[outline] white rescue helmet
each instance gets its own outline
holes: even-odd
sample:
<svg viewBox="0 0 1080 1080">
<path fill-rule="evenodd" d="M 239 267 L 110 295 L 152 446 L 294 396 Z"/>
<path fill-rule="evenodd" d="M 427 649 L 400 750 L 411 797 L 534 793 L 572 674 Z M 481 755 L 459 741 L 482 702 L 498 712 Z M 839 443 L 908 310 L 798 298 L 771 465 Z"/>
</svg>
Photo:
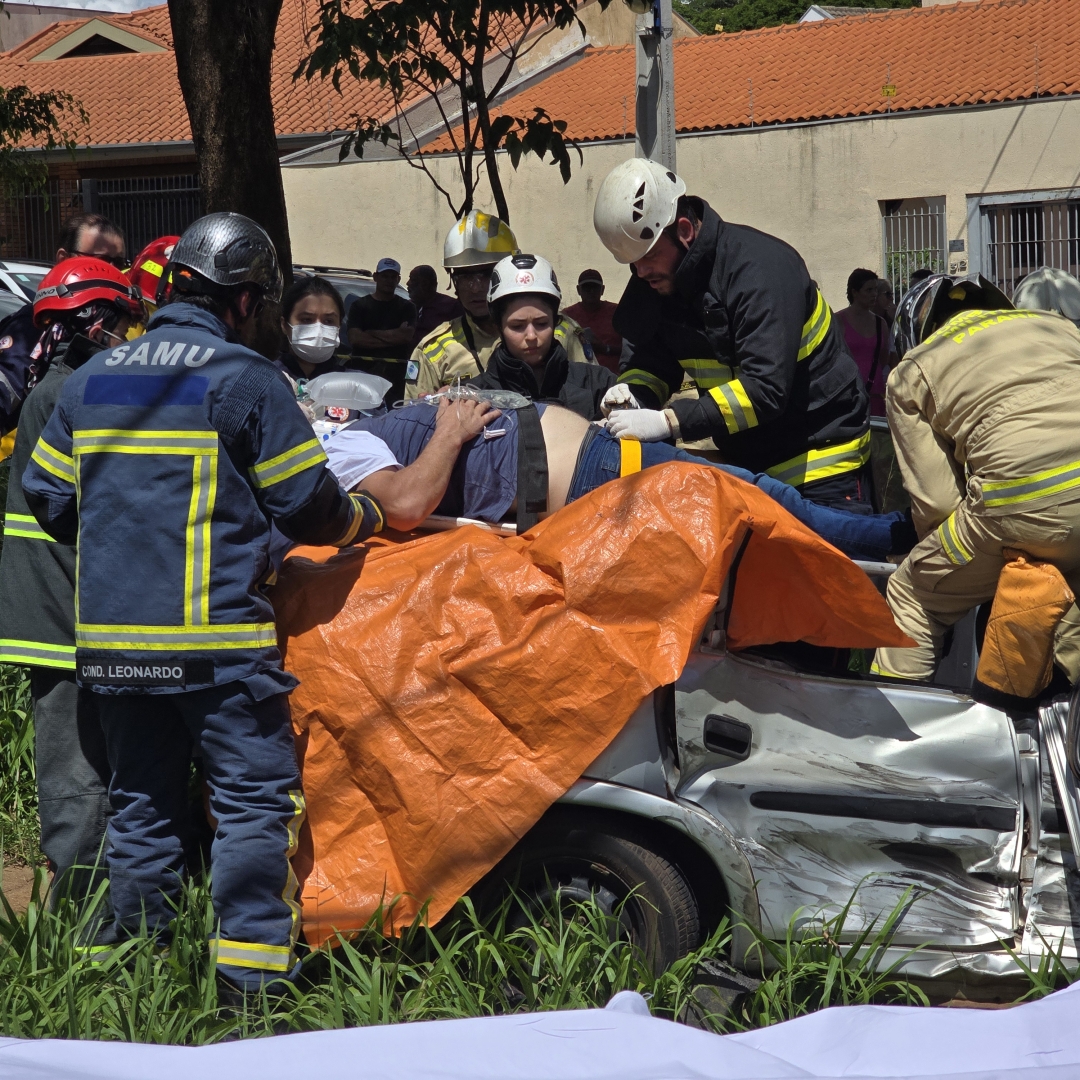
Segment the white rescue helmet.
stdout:
<svg viewBox="0 0 1080 1080">
<path fill-rule="evenodd" d="M 686 185 L 682 179 L 659 163 L 643 158 L 633 158 L 615 167 L 601 183 L 594 208 L 594 227 L 603 244 L 619 263 L 628 264 L 643 258 L 655 245 L 663 231 L 676 220 L 678 199 L 686 193 Z"/>
<path fill-rule="evenodd" d="M 1080 322 L 1080 280 L 1062 269 L 1043 267 L 1024 277 L 1015 288 L 1012 301 L 1018 309 L 1053 311 L 1075 322 Z"/>
<path fill-rule="evenodd" d="M 502 259 L 493 270 L 487 299 L 490 306 L 520 295 L 542 295 L 553 299 L 557 310 L 562 300 L 562 294 L 552 265 L 543 257 L 523 253 Z"/>
<path fill-rule="evenodd" d="M 497 217 L 473 209 L 452 226 L 445 239 L 443 264 L 445 269 L 492 266 L 508 255 L 516 254 L 519 250 L 515 235 L 507 224 Z"/>
</svg>

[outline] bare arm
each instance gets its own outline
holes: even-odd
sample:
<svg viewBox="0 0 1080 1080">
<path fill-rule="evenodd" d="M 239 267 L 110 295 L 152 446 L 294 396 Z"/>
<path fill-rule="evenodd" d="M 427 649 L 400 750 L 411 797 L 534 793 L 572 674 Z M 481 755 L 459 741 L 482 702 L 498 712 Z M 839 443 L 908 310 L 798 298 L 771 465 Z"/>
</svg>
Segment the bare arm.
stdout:
<svg viewBox="0 0 1080 1080">
<path fill-rule="evenodd" d="M 434 434 L 415 462 L 401 470 L 385 469 L 369 475 L 357 485 L 356 490 L 362 489 L 375 497 L 383 508 L 389 526 L 400 531 L 408 531 L 423 522 L 436 508 L 444 496 L 461 448 L 501 414 L 487 403 L 463 399 L 452 402 L 444 399 L 439 404 Z"/>
</svg>

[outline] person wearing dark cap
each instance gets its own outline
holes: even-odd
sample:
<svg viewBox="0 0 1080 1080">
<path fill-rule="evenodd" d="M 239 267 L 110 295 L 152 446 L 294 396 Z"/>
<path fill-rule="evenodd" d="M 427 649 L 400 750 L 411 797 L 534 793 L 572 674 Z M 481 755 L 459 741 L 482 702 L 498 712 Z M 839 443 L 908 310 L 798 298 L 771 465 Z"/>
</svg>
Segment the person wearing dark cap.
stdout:
<svg viewBox="0 0 1080 1080">
<path fill-rule="evenodd" d="M 347 366 L 389 379 L 392 385 L 387 397 L 388 404 L 404 397 L 406 365 L 412 349 L 416 323 L 416 310 L 412 303 L 395 293 L 400 280 L 400 263 L 391 258 L 381 258 L 374 273 L 375 291 L 352 302 L 348 315 L 348 335 L 353 357 Z"/>
<path fill-rule="evenodd" d="M 597 362 L 617 374 L 622 347 L 622 337 L 613 329 L 612 318 L 617 308 L 616 304 L 602 300 L 605 287 L 602 276 L 596 269 L 586 269 L 579 275 L 577 286 L 580 302 L 565 309 L 563 313 L 580 325 L 589 335 Z"/>
<path fill-rule="evenodd" d="M 457 298 L 438 292 L 438 276 L 435 267 L 422 263 L 411 270 L 406 285 L 410 298 L 417 312 L 417 318 L 413 341 L 414 346 L 439 326 L 463 315 L 465 310 Z"/>
</svg>

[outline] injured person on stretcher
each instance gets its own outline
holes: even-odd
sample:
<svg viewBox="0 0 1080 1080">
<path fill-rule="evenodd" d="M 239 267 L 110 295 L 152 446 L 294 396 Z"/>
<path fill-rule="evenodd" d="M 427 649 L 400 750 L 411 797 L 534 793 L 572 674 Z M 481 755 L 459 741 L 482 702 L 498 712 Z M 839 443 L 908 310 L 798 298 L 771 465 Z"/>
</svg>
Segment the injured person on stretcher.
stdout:
<svg viewBox="0 0 1080 1080">
<path fill-rule="evenodd" d="M 820 536 L 854 559 L 878 561 L 908 551 L 916 538 L 904 514 L 862 515 L 812 504 L 794 488 L 768 476 L 710 462 L 664 443 L 642 443 L 617 439 L 601 427 L 560 406 L 537 404 L 500 412 L 481 402 L 466 400 L 430 402 L 420 399 L 381 415 L 360 418 L 337 433 L 325 445 L 330 468 L 345 488 L 362 488 L 379 499 L 391 527 L 407 532 L 433 513 L 494 523 L 515 519 L 519 532 L 605 483 L 637 471 L 674 462 L 686 462 L 722 470 L 762 490 Z"/>
</svg>

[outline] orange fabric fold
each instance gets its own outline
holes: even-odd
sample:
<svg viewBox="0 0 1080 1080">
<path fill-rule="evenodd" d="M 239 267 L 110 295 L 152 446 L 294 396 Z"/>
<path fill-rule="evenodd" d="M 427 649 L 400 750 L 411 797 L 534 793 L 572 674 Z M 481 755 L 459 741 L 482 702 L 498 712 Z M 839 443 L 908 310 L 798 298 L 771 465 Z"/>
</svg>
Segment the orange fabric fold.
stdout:
<svg viewBox="0 0 1080 1080">
<path fill-rule="evenodd" d="M 727 637 L 732 648 L 795 639 L 833 647 L 912 644 L 896 627 L 883 599 L 857 567 L 756 489 L 712 468 L 681 463 L 647 470 L 597 489 L 520 537 L 503 539 L 476 527 L 342 553 L 298 548 L 287 561 L 273 594 L 286 666 L 302 681 L 291 701 L 309 813 L 295 867 L 302 882 L 302 925 L 313 946 L 363 925 L 382 903 L 401 898 L 393 914 L 397 925 L 410 921 L 426 901 L 435 922 L 516 843 L 613 738 L 646 695 L 677 678 L 700 636 L 748 529 L 751 535 L 739 567 Z"/>
</svg>

